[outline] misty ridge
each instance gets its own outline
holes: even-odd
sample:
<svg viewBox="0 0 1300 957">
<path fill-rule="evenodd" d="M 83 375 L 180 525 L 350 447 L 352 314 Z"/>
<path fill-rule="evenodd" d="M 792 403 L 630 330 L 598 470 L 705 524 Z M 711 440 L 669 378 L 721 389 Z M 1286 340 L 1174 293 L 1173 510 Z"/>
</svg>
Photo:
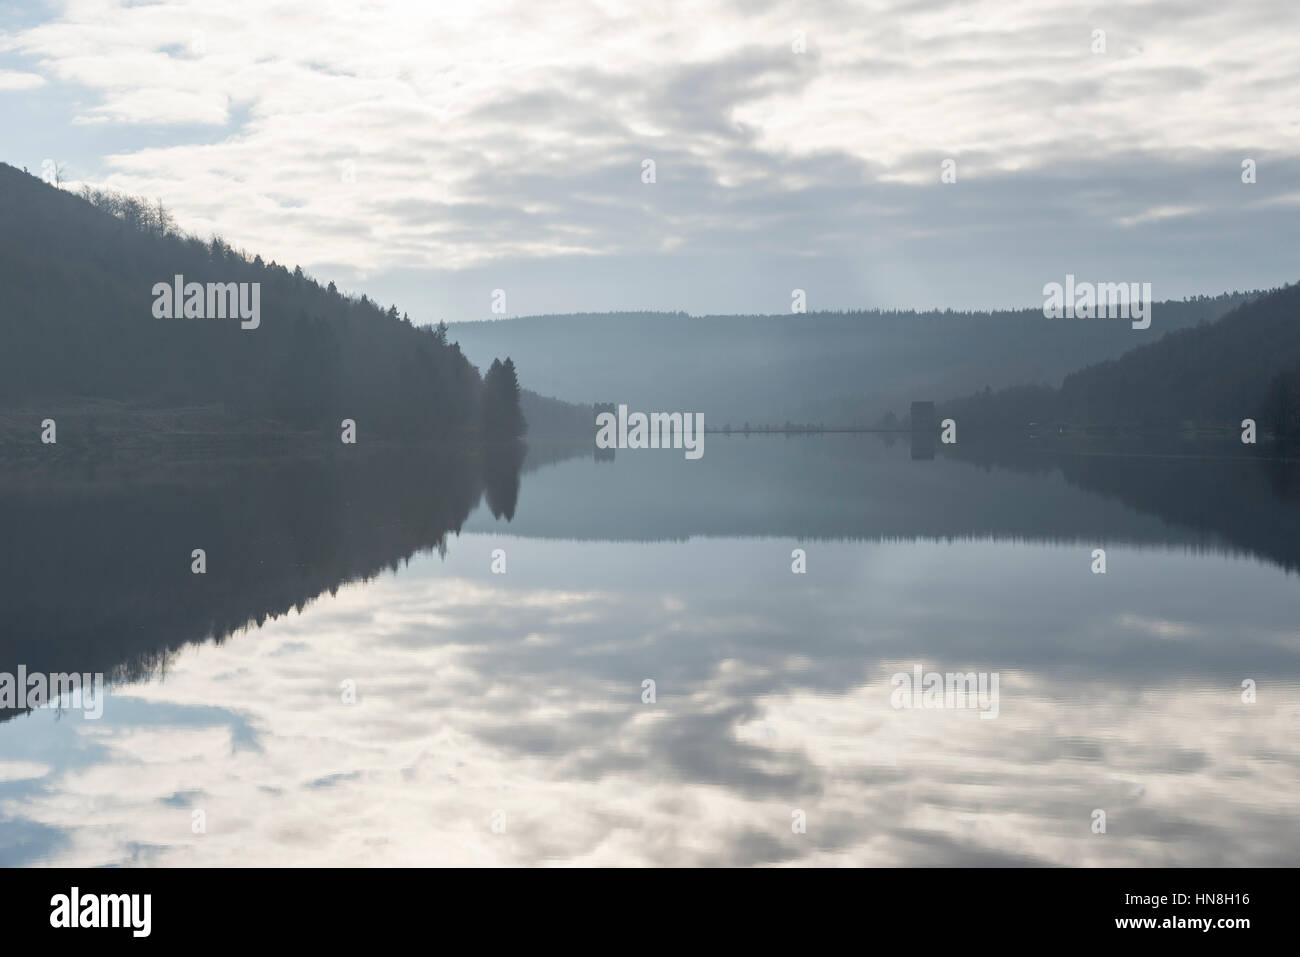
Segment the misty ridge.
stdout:
<svg viewBox="0 0 1300 957">
<path fill-rule="evenodd" d="M 596 313 L 538 316 L 456 323 L 451 328 L 472 359 L 507 352 L 532 372 L 532 387 L 568 401 L 621 401 L 640 408 L 689 408 L 702 411 L 709 429 L 792 422 L 835 427 L 897 427 L 906 424 L 911 400 L 942 400 L 1025 385 L 1050 390 L 1082 367 L 1114 358 L 1168 334 L 1210 324 L 1257 297 L 1257 292 L 1235 292 L 1209 297 L 1151 303 L 1152 327 L 1135 331 L 1129 323 L 1100 319 L 1048 319 L 1041 307 L 987 312 L 872 310 L 772 315 L 691 316 L 685 313 Z M 1025 420 L 1045 417 L 1042 410 Z"/>
<path fill-rule="evenodd" d="M 903 428 L 913 400 L 938 400 L 940 412 L 978 430 L 1022 433 L 1045 424 L 1229 428 L 1252 416 L 1278 437 L 1300 436 L 1300 328 L 1292 320 L 1300 293 L 1293 287 L 1144 303 L 1141 323 L 1051 313 L 1046 307 L 987 311 L 868 310 L 762 315 L 692 316 L 685 313 L 589 313 L 419 325 L 396 307 L 341 293 L 302 272 L 231 248 L 223 239 L 182 235 L 164 204 L 87 188 L 77 196 L 0 164 L 0 272 L 7 293 L 0 300 L 0 410 L 60 413 L 74 445 L 105 432 L 157 432 L 149 411 L 188 410 L 190 432 L 335 435 L 346 420 L 363 436 L 394 441 L 592 440 L 597 409 L 615 404 L 701 416 L 708 430 L 799 424 L 830 428 Z M 0 442 L 25 448 L 37 417 L 11 414 L 0 421 Z"/>
</svg>

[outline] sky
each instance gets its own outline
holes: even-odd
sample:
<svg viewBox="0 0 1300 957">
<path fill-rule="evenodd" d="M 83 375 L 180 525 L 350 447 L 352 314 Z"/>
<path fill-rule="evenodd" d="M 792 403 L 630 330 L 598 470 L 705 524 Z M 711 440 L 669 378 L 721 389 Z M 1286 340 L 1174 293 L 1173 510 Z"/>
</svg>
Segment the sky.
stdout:
<svg viewBox="0 0 1300 957">
<path fill-rule="evenodd" d="M 1156 300 L 1280 285 L 1300 278 L 1300 5 L 1291 0 L 1082 3 L 1071 0 L 718 2 L 294 0 L 0 2 L 0 160 L 39 174 L 48 160 L 63 165 L 66 189 L 86 184 L 164 199 L 185 231 L 212 236 L 407 311 L 418 322 L 471 320 L 540 313 L 645 309 L 713 313 L 785 313 L 800 288 L 810 309 L 1038 306 L 1046 282 L 1151 282 Z M 1244 161 L 1253 160 L 1256 182 L 1243 182 Z"/>
</svg>

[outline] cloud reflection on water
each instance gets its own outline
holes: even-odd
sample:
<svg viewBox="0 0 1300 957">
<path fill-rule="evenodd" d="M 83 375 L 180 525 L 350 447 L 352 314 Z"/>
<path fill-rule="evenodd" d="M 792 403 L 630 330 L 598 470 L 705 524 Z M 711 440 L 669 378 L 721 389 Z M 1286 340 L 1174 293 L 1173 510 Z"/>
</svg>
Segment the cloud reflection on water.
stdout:
<svg viewBox="0 0 1300 957">
<path fill-rule="evenodd" d="M 772 575 L 796 543 L 773 539 L 648 544 L 559 542 L 474 534 L 367 584 L 355 584 L 221 644 L 187 648 L 158 680 L 116 688 L 99 723 L 39 713 L 0 725 L 0 860 L 7 864 L 750 864 L 1289 864 L 1297 859 L 1296 630 L 1278 603 L 1251 600 L 1291 586 L 1276 568 L 1224 556 L 1112 549 L 1105 579 L 1087 574 L 1087 553 L 1074 548 L 986 543 L 816 544 L 808 576 Z M 888 676 L 918 663 L 931 670 L 997 670 L 1002 676 L 1000 717 L 988 722 L 973 711 L 894 711 Z M 490 575 L 487 557 L 495 546 L 509 551 L 509 574 Z M 1089 833 L 1092 809 L 1107 810 L 1108 834 Z M 1258 703 L 1241 703 L 1240 681 L 1259 681 Z M 641 704 L 642 678 L 657 680 L 658 703 Z M 791 833 L 792 810 L 807 811 L 808 834 Z M 354 679 L 359 702 L 344 706 L 339 685 Z M 195 809 L 206 812 L 207 833 L 190 832 Z M 506 834 L 490 829 L 495 809 L 506 812 Z"/>
</svg>

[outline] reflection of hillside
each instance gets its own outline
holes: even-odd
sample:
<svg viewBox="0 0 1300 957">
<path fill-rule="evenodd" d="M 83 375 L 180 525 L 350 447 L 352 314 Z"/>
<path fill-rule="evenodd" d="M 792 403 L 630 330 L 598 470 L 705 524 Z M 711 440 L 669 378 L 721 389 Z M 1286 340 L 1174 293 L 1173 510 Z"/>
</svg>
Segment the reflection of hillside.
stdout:
<svg viewBox="0 0 1300 957">
<path fill-rule="evenodd" d="M 1286 568 L 1300 568 L 1300 498 L 1297 465 L 1248 456 L 1224 457 L 1219 450 L 1201 450 L 1201 455 L 1084 455 L 1022 447 L 961 447 L 961 458 L 942 448 L 936 461 L 913 460 L 906 446 L 889 447 L 868 436 L 710 437 L 704 459 L 694 463 L 660 452 L 622 453 L 612 462 L 593 463 L 589 455 L 528 476 L 524 486 L 528 503 L 509 530 L 514 534 L 565 539 L 678 540 L 696 536 L 764 536 L 819 539 L 902 540 L 1000 539 L 1095 544 L 1170 545 L 1254 554 Z"/>
<path fill-rule="evenodd" d="M 1139 437 L 1099 440 L 1080 437 L 1052 443 L 1003 442 L 965 445 L 958 454 L 968 463 L 1023 473 L 1059 472 L 1071 486 L 1161 520 L 1167 541 L 1178 541 L 1234 554 L 1251 554 L 1289 570 L 1300 570 L 1300 460 L 1276 457 L 1272 448 L 1247 448 L 1234 441 Z"/>
<path fill-rule="evenodd" d="M 0 555 L 0 670 L 105 672 L 128 678 L 164 667 L 168 654 L 190 642 L 222 639 L 237 629 L 284 613 L 344 583 L 369 578 L 423 549 L 444 549 L 448 532 L 457 533 L 486 487 L 498 510 L 512 511 L 520 453 L 498 452 L 485 456 L 458 456 L 432 448 L 229 470 L 188 481 L 164 480 L 149 484 L 85 484 L 53 490 L 9 491 L 0 501 L 0 524 L 6 544 Z M 207 574 L 191 573 L 191 551 L 206 549 Z M 513 475 L 483 474 L 494 469 L 512 471 Z"/>
<path fill-rule="evenodd" d="M 1137 458 L 1080 456 L 1061 459 L 1060 467 L 1068 480 L 1082 488 L 1114 498 L 1175 525 L 1199 531 L 1207 543 L 1223 542 L 1232 550 L 1257 556 L 1289 570 L 1300 570 L 1300 490 L 1296 484 L 1300 473 L 1295 462 L 1237 457 L 1197 460 L 1190 462 L 1162 459 L 1156 465 Z"/>
</svg>

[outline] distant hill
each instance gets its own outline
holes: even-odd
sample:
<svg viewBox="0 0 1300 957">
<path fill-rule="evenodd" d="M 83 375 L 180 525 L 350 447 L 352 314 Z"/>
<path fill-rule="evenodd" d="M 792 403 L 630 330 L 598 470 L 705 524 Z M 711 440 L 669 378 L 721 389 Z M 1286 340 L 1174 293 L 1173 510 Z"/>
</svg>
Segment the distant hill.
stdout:
<svg viewBox="0 0 1300 957">
<path fill-rule="evenodd" d="M 904 415 L 913 399 L 937 399 L 1030 381 L 1059 385 L 1067 374 L 1092 362 L 1112 358 L 1170 332 L 1214 320 L 1256 294 L 1236 293 L 1155 304 L 1151 329 L 1134 331 L 1127 321 L 1052 320 L 1043 318 L 1041 308 L 994 312 L 864 312 L 753 316 L 690 316 L 683 313 L 624 313 L 539 316 L 452 324 L 453 334 L 471 359 L 482 363 L 497 355 L 511 355 L 538 391 L 573 401 L 628 402 L 634 409 L 703 411 L 710 426 L 792 422 L 872 426 L 886 411 Z"/>
<path fill-rule="evenodd" d="M 1237 429 L 1244 417 L 1291 436 L 1300 431 L 1300 286 L 1289 286 L 1262 295 L 1212 323 L 1177 331 L 1115 359 L 1097 363 L 1068 375 L 1059 387 L 1022 386 L 940 403 L 941 412 L 973 426 L 1023 430 L 1030 421 L 1045 424 L 1167 427 L 1191 425 Z"/>
<path fill-rule="evenodd" d="M 89 190 L 80 196 L 58 189 L 8 165 L 0 164 L 0 409 L 39 409 L 45 402 L 65 407 L 76 398 L 110 400 L 141 408 L 218 407 L 230 422 L 275 422 L 288 429 L 337 431 L 345 417 L 356 420 L 359 435 L 403 440 L 477 437 L 483 434 L 483 379 L 445 330 L 414 326 L 393 307 L 385 309 L 363 296 L 354 300 L 294 269 L 234 250 L 218 237 L 209 241 L 177 233 L 164 206 Z M 525 403 L 550 424 L 588 423 L 589 411 L 524 394 Z M 157 313 L 186 307 L 188 283 L 203 284 L 197 304 L 232 318 L 160 318 Z M 229 293 L 246 282 L 244 305 L 259 307 L 257 320 L 241 321 Z M 160 306 L 159 286 L 173 287 L 176 276 L 183 276 L 183 301 Z M 527 367 L 519 375 L 528 384 Z"/>
</svg>

